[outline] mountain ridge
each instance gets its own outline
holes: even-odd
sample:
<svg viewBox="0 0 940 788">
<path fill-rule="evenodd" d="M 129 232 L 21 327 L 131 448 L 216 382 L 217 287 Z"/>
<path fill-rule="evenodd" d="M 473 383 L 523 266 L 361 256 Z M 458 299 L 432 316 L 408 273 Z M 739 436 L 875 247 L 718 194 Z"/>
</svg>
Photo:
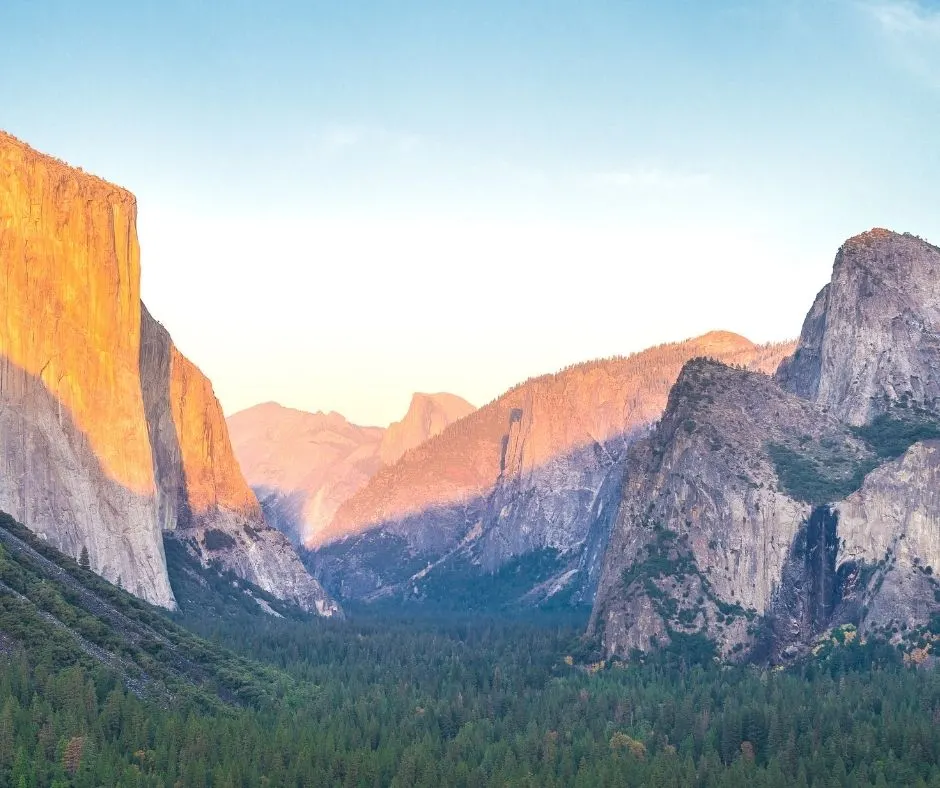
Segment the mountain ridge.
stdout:
<svg viewBox="0 0 940 788">
<path fill-rule="evenodd" d="M 339 413 L 311 413 L 270 403 L 263 403 L 231 415 L 227 420 L 233 439 L 234 451 L 249 482 L 260 500 L 269 520 L 299 545 L 316 546 L 321 532 L 331 519 L 337 507 L 370 479 L 383 465 L 383 457 L 397 456 L 435 434 L 460 414 L 471 412 L 474 407 L 456 395 L 415 393 L 404 419 L 385 428 L 354 425 Z"/>
<path fill-rule="evenodd" d="M 686 359 L 704 353 L 720 353 L 731 362 L 752 364 L 770 372 L 793 344 L 759 346 L 731 332 L 714 332 L 700 338 L 660 346 L 628 356 L 585 362 L 523 382 L 384 468 L 339 509 L 324 544 L 304 559 L 316 576 L 342 598 L 370 599 L 441 599 L 447 595 L 444 575 L 463 586 L 516 561 L 520 572 L 534 572 L 525 594 L 536 605 L 539 597 L 528 594 L 537 587 L 552 598 L 563 591 L 575 600 L 590 600 L 619 491 L 624 449 L 660 416 L 671 383 Z"/>
<path fill-rule="evenodd" d="M 746 377 L 726 366 L 689 361 L 672 390 L 666 414 L 652 435 L 630 448 L 625 489 L 605 560 L 588 632 L 601 636 L 608 655 L 629 656 L 697 638 L 713 642 L 725 658 L 782 662 L 810 652 L 831 630 L 846 626 L 863 637 L 886 635 L 898 648 L 932 649 L 931 619 L 940 609 L 940 584 L 933 576 L 933 564 L 940 559 L 935 523 L 940 522 L 940 503 L 933 494 L 940 423 L 933 370 L 940 356 L 940 291 L 934 277 L 940 263 L 938 249 L 916 237 L 878 229 L 848 239 L 837 252 L 831 280 L 812 303 L 793 355 L 782 361 L 774 379 Z"/>
</svg>

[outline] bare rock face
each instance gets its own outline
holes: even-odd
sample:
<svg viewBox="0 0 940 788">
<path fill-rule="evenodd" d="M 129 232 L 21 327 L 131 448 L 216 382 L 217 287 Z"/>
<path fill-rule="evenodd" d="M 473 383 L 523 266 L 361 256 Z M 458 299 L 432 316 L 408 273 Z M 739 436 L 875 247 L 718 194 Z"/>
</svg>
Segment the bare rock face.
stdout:
<svg viewBox="0 0 940 788">
<path fill-rule="evenodd" d="M 668 408 L 651 437 L 633 446 L 628 457 L 623 498 L 606 557 L 591 622 L 592 631 L 603 631 L 608 653 L 625 655 L 666 645 L 676 634 L 706 633 L 727 654 L 753 644 L 753 621 L 773 609 L 796 539 L 813 512 L 813 506 L 781 483 L 774 451 L 814 456 L 816 468 L 827 468 L 833 484 L 849 483 L 873 452 L 848 427 L 804 400 L 780 389 L 769 377 L 704 360 L 694 360 L 685 367 L 671 393 Z M 795 637 L 812 635 L 814 621 L 799 610 L 787 620 Z"/>
<path fill-rule="evenodd" d="M 275 403 L 266 403 L 229 416 L 228 425 L 235 454 L 249 483 L 261 501 L 267 520 L 298 544 L 315 546 L 339 506 L 365 484 L 382 467 L 379 451 L 384 432 L 382 428 L 354 426 L 339 414 L 309 413 L 283 407 Z"/>
<path fill-rule="evenodd" d="M 449 425 L 473 412 L 475 408 L 465 400 L 455 395 L 444 393 L 431 394 L 415 393 L 405 417 L 389 426 L 382 437 L 379 453 L 382 463 L 388 465 L 395 462 L 410 449 L 439 434 Z"/>
<path fill-rule="evenodd" d="M 916 237 L 877 229 L 847 240 L 837 254 L 830 283 L 820 292 L 806 320 L 795 355 L 781 366 L 777 376 L 783 387 L 815 402 L 833 415 L 853 425 L 865 424 L 900 403 L 940 411 L 940 250 Z"/>
<path fill-rule="evenodd" d="M 175 606 L 167 574 L 162 531 L 171 531 L 205 560 L 214 559 L 278 597 L 326 614 L 337 610 L 282 537 L 265 525 L 257 502 L 246 485 L 231 452 L 224 420 L 208 380 L 174 348 L 164 329 L 143 309 L 140 300 L 140 258 L 136 234 L 136 202 L 127 192 L 38 153 L 9 136 L 0 134 L 0 370 L 0 507 L 65 552 L 77 556 L 86 547 L 94 570 L 157 605 Z"/>
<path fill-rule="evenodd" d="M 261 502 L 268 520 L 297 544 L 313 549 L 321 544 L 338 508 L 368 482 L 390 458 L 396 458 L 437 434 L 452 422 L 473 410 L 473 406 L 455 395 L 443 394 L 415 394 L 405 418 L 386 429 L 353 425 L 337 413 L 308 413 L 271 403 L 262 404 L 233 415 L 228 421 L 235 453 L 248 480 Z"/>
<path fill-rule="evenodd" d="M 650 438 L 631 448 L 620 512 L 607 554 L 591 620 L 591 631 L 602 634 L 607 653 L 625 656 L 700 636 L 714 642 L 722 653 L 780 661 L 808 652 L 817 637 L 840 624 L 856 624 L 863 635 L 879 632 L 899 641 L 910 628 L 918 639 L 940 607 L 940 585 L 933 575 L 940 553 L 940 511 L 936 495 L 940 425 L 937 366 L 940 343 L 940 251 L 917 238 L 876 230 L 849 240 L 838 253 L 831 283 L 822 290 L 808 314 L 796 353 L 780 365 L 775 381 L 701 361 L 690 362 L 673 388 L 666 414 Z"/>
<path fill-rule="evenodd" d="M 275 596 L 327 617 L 338 613 L 338 607 L 306 571 L 285 537 L 265 522 L 259 503 L 245 481 L 232 450 L 224 416 L 208 379 L 177 350 L 166 330 L 144 308 L 140 365 L 140 371 L 158 488 L 158 509 L 162 528 L 184 543 L 201 562 L 215 561 Z"/>
<path fill-rule="evenodd" d="M 882 466 L 867 476 L 861 489 L 836 505 L 839 539 L 838 568 L 861 573 L 865 581 L 855 594 L 866 612 L 861 620 L 863 632 L 892 629 L 897 627 L 912 628 L 927 623 L 939 607 L 934 594 L 940 587 L 935 573 L 940 572 L 940 442 L 933 440 L 914 444 L 903 456 Z"/>
<path fill-rule="evenodd" d="M 94 570 L 155 604 L 171 607 L 175 604 L 167 576 L 155 499 L 156 490 L 138 369 L 141 317 L 139 294 L 140 266 L 136 229 L 136 202 L 129 193 L 36 152 L 13 138 L 0 133 L 0 458 L 0 507 L 68 554 L 76 556 L 85 547 Z"/>
<path fill-rule="evenodd" d="M 439 569 L 451 570 L 458 562 L 470 571 L 492 573 L 511 560 L 547 550 L 557 558 L 557 576 L 535 592 L 550 596 L 577 582 L 579 598 L 592 595 L 609 531 L 619 501 L 623 459 L 627 446 L 661 415 L 669 389 L 684 361 L 698 355 L 714 355 L 735 363 L 774 367 L 793 345 L 759 347 L 740 336 L 716 331 L 698 339 L 659 347 L 628 357 L 587 363 L 525 382 L 402 456 L 398 462 L 381 470 L 364 488 L 339 508 L 326 536 L 340 541 L 317 550 L 312 559 L 320 574 L 346 595 L 369 599 L 397 593 L 418 594 Z"/>
</svg>

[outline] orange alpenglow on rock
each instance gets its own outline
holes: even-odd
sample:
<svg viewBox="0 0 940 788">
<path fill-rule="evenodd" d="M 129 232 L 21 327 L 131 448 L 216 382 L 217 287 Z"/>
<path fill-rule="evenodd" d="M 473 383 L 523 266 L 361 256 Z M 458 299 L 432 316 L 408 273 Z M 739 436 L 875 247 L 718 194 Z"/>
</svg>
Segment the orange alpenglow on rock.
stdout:
<svg viewBox="0 0 940 788">
<path fill-rule="evenodd" d="M 446 428 L 437 436 L 403 454 L 398 461 L 380 470 L 360 491 L 341 506 L 320 540 L 324 543 L 423 512 L 488 495 L 500 479 L 528 479 L 575 451 L 644 429 L 661 416 L 671 386 L 684 362 L 693 356 L 709 356 L 762 371 L 773 371 L 781 357 L 792 351 L 792 342 L 760 347 L 736 333 L 716 331 L 697 338 L 656 347 L 625 357 L 580 363 L 565 370 L 526 381 L 485 406 Z"/>
<path fill-rule="evenodd" d="M 167 331 L 144 308 L 140 370 L 156 472 L 160 483 L 159 498 L 160 521 L 164 530 L 173 530 L 179 525 L 188 525 L 218 510 L 226 510 L 257 521 L 261 519 L 260 505 L 246 484 L 233 454 L 224 417 L 209 380 L 175 346 Z"/>
<path fill-rule="evenodd" d="M 403 419 L 390 425 L 383 436 L 380 451 L 381 461 L 387 465 L 394 463 L 409 450 L 419 445 L 428 439 L 439 434 L 452 423 L 472 413 L 476 408 L 459 396 L 447 393 L 428 394 L 416 392 L 413 396 L 408 411 Z"/>
<path fill-rule="evenodd" d="M 138 375 L 138 352 L 140 337 L 140 257 L 136 231 L 136 201 L 130 193 L 91 176 L 81 174 L 4 136 L 0 136 L 0 205 L 3 277 L 0 287 L 4 323 L 0 344 L 7 370 L 14 366 L 42 383 L 68 410 L 77 427 L 84 432 L 106 474 L 135 493 L 153 494 L 154 482 Z"/>
<path fill-rule="evenodd" d="M 310 547 L 319 544 L 321 532 L 329 525 L 337 509 L 375 475 L 385 463 L 394 462 L 406 452 L 439 433 L 453 422 L 472 412 L 474 407 L 458 396 L 446 393 L 431 394 L 415 393 L 404 419 L 385 428 L 352 425 L 338 413 L 309 413 L 270 403 L 261 404 L 228 417 L 228 426 L 236 456 L 249 483 L 262 501 L 267 519 L 297 542 Z"/>
<path fill-rule="evenodd" d="M 175 604 L 166 573 L 162 542 L 154 511 L 155 482 L 138 369 L 141 318 L 139 250 L 136 233 L 136 202 L 130 193 L 38 153 L 8 135 L 0 134 L 0 397 L 0 462 L 0 507 L 74 557 L 86 546 L 95 570 L 158 605 Z"/>
<path fill-rule="evenodd" d="M 205 563 L 213 559 L 276 596 L 328 616 L 339 609 L 308 574 L 284 538 L 267 524 L 233 457 L 222 412 L 208 379 L 173 346 L 168 334 L 140 303 L 140 256 L 136 233 L 136 201 L 128 192 L 36 152 L 13 137 L 0 133 L 0 454 L 0 507 L 68 554 L 78 556 L 85 547 L 94 571 L 157 605 L 176 605 L 167 574 L 162 531 L 178 532 L 187 548 Z"/>
</svg>

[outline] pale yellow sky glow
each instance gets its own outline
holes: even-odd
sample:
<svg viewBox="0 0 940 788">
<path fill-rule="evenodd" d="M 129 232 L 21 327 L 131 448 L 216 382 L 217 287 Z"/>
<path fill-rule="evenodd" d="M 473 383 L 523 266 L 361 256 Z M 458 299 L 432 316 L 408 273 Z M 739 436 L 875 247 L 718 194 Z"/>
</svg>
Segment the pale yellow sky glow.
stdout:
<svg viewBox="0 0 940 788">
<path fill-rule="evenodd" d="M 182 349 L 210 375 L 227 414 L 269 399 L 306 410 L 336 410 L 358 423 L 385 424 L 402 416 L 413 391 L 452 391 L 480 405 L 528 376 L 553 371 L 570 363 L 634 350 L 719 328 L 740 331 L 759 341 L 794 336 L 816 289 L 787 274 L 800 265 L 762 238 L 738 231 L 688 226 L 677 232 L 648 228 L 458 220 L 297 222 L 272 220 L 196 222 L 180 214 L 148 214 L 141 208 L 145 300 L 170 329 Z M 806 262 L 821 286 L 827 276 L 831 252 Z"/>
<path fill-rule="evenodd" d="M 0 50 L 3 127 L 37 148 L 130 189 L 138 196 L 145 299 L 182 348 L 211 378 L 227 413 L 270 399 L 305 410 L 336 410 L 358 423 L 384 424 L 401 417 L 413 391 L 450 391 L 480 405 L 528 376 L 717 329 L 733 330 L 757 341 L 795 337 L 842 241 L 877 225 L 940 241 L 936 193 L 940 175 L 936 128 L 940 80 L 940 11 L 935 0 L 797 0 L 715 3 L 495 4 L 488 12 L 477 4 L 289 4 L 276 15 L 264 4 L 240 4 L 233 14 L 200 3 L 103 5 L 66 3 L 53 14 L 41 3 L 12 3 L 11 31 Z M 30 63 L 30 79 L 2 77 L 21 72 Z"/>
</svg>

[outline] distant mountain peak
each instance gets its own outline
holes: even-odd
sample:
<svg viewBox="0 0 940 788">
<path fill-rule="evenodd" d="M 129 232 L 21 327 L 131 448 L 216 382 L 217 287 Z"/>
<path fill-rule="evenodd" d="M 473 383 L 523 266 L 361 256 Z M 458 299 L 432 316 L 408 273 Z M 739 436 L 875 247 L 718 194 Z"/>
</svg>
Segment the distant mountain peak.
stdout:
<svg viewBox="0 0 940 788">
<path fill-rule="evenodd" d="M 425 441 L 441 433 L 446 427 L 473 412 L 475 407 L 459 396 L 444 392 L 432 393 L 415 392 L 412 397 L 408 411 L 403 419 L 390 425 L 385 434 L 380 450 L 381 461 L 387 465 L 394 463 L 409 450 L 416 447 Z"/>
<path fill-rule="evenodd" d="M 228 420 L 234 450 L 245 475 L 260 500 L 268 520 L 298 543 L 315 545 L 339 506 L 365 484 L 382 467 L 385 457 L 397 457 L 428 439 L 473 409 L 464 399 L 448 393 L 414 393 L 405 418 L 386 429 L 351 424 L 343 415 L 333 411 L 312 413 L 271 403 L 263 403 L 233 414 Z"/>
</svg>

